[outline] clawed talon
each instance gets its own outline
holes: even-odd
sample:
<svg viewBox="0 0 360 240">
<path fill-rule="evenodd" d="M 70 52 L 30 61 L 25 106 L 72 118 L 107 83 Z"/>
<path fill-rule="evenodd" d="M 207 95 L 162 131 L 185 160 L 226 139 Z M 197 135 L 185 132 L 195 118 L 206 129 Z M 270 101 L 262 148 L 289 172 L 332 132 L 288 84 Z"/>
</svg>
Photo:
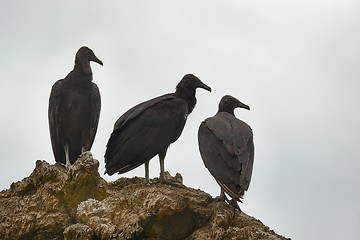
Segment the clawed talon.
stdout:
<svg viewBox="0 0 360 240">
<path fill-rule="evenodd" d="M 63 168 L 67 175 L 68 173 L 68 176 L 70 171 L 69 170 L 71 165 L 67 165 L 63 163 L 59 162 L 56 162 L 54 165 L 58 167 Z"/>
<path fill-rule="evenodd" d="M 226 202 L 224 201 L 228 202 L 229 202 L 229 201 L 225 194 L 223 190 L 221 189 L 220 195 L 214 198 L 214 201 L 219 202 L 221 201 Z"/>
<path fill-rule="evenodd" d="M 150 186 L 151 185 L 151 181 L 149 180 L 147 180 L 143 183 L 147 186 Z"/>
<path fill-rule="evenodd" d="M 58 167 L 60 167 L 66 169 L 66 165 L 60 162 L 56 162 L 54 165 Z"/>
<path fill-rule="evenodd" d="M 214 198 L 213 199 L 214 202 L 225 202 L 230 203 L 228 204 L 234 207 L 234 208 L 239 210 L 240 212 L 241 210 L 238 204 L 237 205 L 237 200 L 233 198 L 230 201 L 227 197 L 222 189 L 221 190 L 220 196 L 218 196 Z"/>
<path fill-rule="evenodd" d="M 171 180 L 169 180 L 165 178 L 160 177 L 160 179 L 159 177 L 161 183 L 169 185 L 178 187 L 179 185 L 180 187 L 180 184 Z"/>
<path fill-rule="evenodd" d="M 229 201 L 229 205 L 233 206 L 236 210 L 237 208 L 241 213 L 241 210 L 238 204 L 237 205 L 237 200 L 236 199 L 232 199 Z"/>
<path fill-rule="evenodd" d="M 212 201 L 217 202 L 224 202 L 229 200 L 225 197 L 227 196 L 218 196 L 212 199 L 214 200 Z"/>
</svg>

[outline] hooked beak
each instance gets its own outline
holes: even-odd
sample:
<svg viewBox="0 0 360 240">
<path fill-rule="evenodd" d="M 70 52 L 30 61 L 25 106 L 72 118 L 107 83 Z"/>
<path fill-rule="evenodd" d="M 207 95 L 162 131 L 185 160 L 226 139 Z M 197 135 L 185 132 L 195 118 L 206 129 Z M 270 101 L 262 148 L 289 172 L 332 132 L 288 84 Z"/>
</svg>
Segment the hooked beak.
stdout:
<svg viewBox="0 0 360 240">
<path fill-rule="evenodd" d="M 211 87 L 208 86 L 201 81 L 199 79 L 199 83 L 197 87 L 200 88 L 202 88 L 210 92 L 211 92 Z"/>
<path fill-rule="evenodd" d="M 101 65 L 102 66 L 103 66 L 103 62 L 98 58 L 94 55 L 93 56 L 90 60 L 91 61 L 95 62 Z"/>
<path fill-rule="evenodd" d="M 250 107 L 247 105 L 239 101 L 238 102 L 237 107 L 239 108 L 243 108 L 249 110 L 250 110 Z"/>
</svg>

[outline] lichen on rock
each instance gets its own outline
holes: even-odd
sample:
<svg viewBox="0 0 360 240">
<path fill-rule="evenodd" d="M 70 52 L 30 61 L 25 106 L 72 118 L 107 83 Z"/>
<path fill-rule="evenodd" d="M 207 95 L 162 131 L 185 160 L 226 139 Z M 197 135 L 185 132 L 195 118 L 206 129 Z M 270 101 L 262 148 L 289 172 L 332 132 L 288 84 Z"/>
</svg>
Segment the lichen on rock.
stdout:
<svg viewBox="0 0 360 240">
<path fill-rule="evenodd" d="M 91 152 L 86 152 L 67 170 L 59 164 L 50 165 L 45 161 L 37 160 L 35 170 L 27 177 L 20 181 L 13 183 L 9 189 L 0 192 L 0 239 L 255 239 L 285 239 L 268 228 L 258 220 L 245 214 L 222 202 L 214 202 L 210 195 L 200 190 L 188 188 L 182 184 L 182 177 L 178 173 L 174 178 L 168 174 L 167 178 L 177 182 L 180 186 L 172 186 L 161 184 L 157 178 L 152 179 L 152 184 L 148 186 L 144 184 L 144 179 L 139 177 L 129 178 L 120 178 L 113 182 L 107 183 L 98 173 L 99 162 L 91 157 Z"/>
</svg>

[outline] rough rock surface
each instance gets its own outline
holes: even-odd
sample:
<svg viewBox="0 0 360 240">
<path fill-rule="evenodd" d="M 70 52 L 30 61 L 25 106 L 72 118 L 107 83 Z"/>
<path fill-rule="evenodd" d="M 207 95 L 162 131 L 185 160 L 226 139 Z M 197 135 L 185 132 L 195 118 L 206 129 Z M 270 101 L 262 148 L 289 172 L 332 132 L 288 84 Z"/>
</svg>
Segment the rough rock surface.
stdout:
<svg viewBox="0 0 360 240">
<path fill-rule="evenodd" d="M 0 239 L 166 239 L 250 239 L 254 240 L 267 239 L 286 239 L 272 231 L 258 220 L 236 210 L 232 207 L 222 202 L 214 202 L 211 196 L 203 191 L 185 187 L 182 183 L 182 178 L 179 173 L 174 177 L 166 176 L 174 181 L 179 183 L 179 187 L 160 184 L 156 177 L 150 186 L 144 185 L 144 178 L 121 178 L 114 182 L 109 183 L 100 177 L 98 170 L 99 162 L 91 157 L 91 153 L 85 152 L 67 172 L 62 165 L 49 165 L 46 161 L 36 161 L 36 167 L 29 177 L 12 184 L 10 188 L 0 192 Z"/>
</svg>

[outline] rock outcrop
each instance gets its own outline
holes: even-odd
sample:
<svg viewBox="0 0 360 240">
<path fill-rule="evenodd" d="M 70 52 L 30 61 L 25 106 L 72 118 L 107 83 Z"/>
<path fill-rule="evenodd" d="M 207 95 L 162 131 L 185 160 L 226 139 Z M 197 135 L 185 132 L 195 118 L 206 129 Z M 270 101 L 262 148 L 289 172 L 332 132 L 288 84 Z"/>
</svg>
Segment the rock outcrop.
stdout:
<svg viewBox="0 0 360 240">
<path fill-rule="evenodd" d="M 12 184 L 10 188 L 0 192 L 0 239 L 125 239 L 255 239 L 286 239 L 272 231 L 258 220 L 245 214 L 222 202 L 214 202 L 210 195 L 200 190 L 188 188 L 182 184 L 182 178 L 179 173 L 174 177 L 166 176 L 179 184 L 178 186 L 161 185 L 156 177 L 150 186 L 144 185 L 144 178 L 121 178 L 116 181 L 108 183 L 100 177 L 98 170 L 99 162 L 91 157 L 90 153 L 86 151 L 67 171 L 63 166 L 49 164 L 45 161 L 36 161 L 36 167 L 29 177 Z"/>
</svg>

